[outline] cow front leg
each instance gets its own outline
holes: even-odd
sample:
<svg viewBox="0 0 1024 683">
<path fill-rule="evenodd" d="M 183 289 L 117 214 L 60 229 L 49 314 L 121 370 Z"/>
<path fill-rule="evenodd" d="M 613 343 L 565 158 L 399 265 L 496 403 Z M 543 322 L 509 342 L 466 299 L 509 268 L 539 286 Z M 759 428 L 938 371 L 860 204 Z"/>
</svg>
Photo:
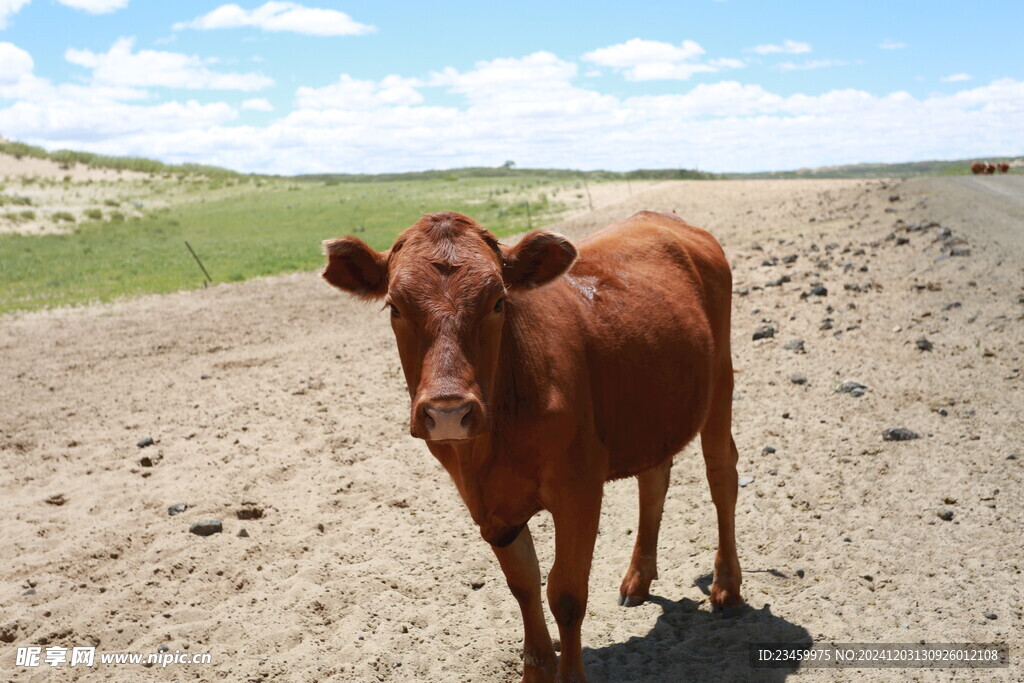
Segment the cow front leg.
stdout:
<svg viewBox="0 0 1024 683">
<path fill-rule="evenodd" d="M 545 621 L 541 596 L 540 571 L 529 527 L 525 526 L 512 544 L 503 548 L 492 546 L 493 551 L 498 560 L 510 589 L 520 606 L 524 625 L 524 643 L 523 650 L 524 672 L 522 681 L 526 683 L 554 681 L 557 660 Z"/>
<path fill-rule="evenodd" d="M 639 499 L 639 521 L 635 545 L 630 565 L 620 587 L 619 604 L 628 607 L 640 605 L 648 599 L 651 581 L 657 578 L 657 545 L 665 498 L 669 484 L 672 461 L 671 456 L 663 463 L 638 475 Z"/>
<path fill-rule="evenodd" d="M 602 487 L 598 485 L 584 494 L 563 495 L 557 506 L 551 510 L 555 528 L 556 556 L 548 578 L 547 593 L 549 604 L 559 629 L 561 641 L 561 654 L 558 664 L 558 682 L 586 682 L 581 652 L 581 630 L 587 607 L 589 575 L 600 515 Z"/>
</svg>

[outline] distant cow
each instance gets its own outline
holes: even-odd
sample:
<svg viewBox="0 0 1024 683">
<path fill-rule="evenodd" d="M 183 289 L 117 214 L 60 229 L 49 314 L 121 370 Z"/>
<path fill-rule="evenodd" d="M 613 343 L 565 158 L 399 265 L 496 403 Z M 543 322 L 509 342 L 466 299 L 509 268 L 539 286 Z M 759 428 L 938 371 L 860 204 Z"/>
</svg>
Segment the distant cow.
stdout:
<svg viewBox="0 0 1024 683">
<path fill-rule="evenodd" d="M 1003 162 L 998 164 L 998 173 L 1007 173 L 1010 167 L 1009 163 Z"/>
<path fill-rule="evenodd" d="M 640 516 L 632 559 L 620 587 L 619 603 L 630 607 L 644 602 L 655 577 L 658 532 L 674 454 L 700 433 L 706 472 L 717 513 L 719 540 L 709 601 L 714 611 L 734 612 L 743 604 L 734 533 L 738 455 L 731 434 L 733 375 L 730 347 L 731 272 L 721 247 L 711 235 L 670 214 L 642 212 L 597 232 L 576 247 L 564 237 L 548 232 L 530 232 L 514 247 L 501 246 L 491 234 L 463 214 L 446 212 L 427 215 L 400 235 L 390 250 L 378 253 L 353 236 L 324 242 L 328 262 L 322 274 L 330 284 L 364 298 L 386 300 L 411 400 L 410 430 L 447 469 L 483 538 L 491 545 L 524 620 L 524 680 L 560 680 L 585 680 L 581 651 L 581 625 L 587 612 L 588 582 L 605 481 L 636 476 L 639 483 Z M 557 659 L 545 624 L 539 568 L 527 522 L 540 510 L 550 510 L 555 526 L 555 560 L 547 581 L 547 598 L 561 636 L 561 658 Z"/>
<path fill-rule="evenodd" d="M 979 162 L 974 162 L 971 166 L 971 170 L 973 174 L 981 174 L 985 173 L 986 168 L 986 164 Z"/>
<path fill-rule="evenodd" d="M 985 174 L 990 174 L 988 175 L 994 174 L 996 170 L 996 166 L 994 164 L 988 163 L 990 164 L 986 164 L 985 170 Z"/>
</svg>

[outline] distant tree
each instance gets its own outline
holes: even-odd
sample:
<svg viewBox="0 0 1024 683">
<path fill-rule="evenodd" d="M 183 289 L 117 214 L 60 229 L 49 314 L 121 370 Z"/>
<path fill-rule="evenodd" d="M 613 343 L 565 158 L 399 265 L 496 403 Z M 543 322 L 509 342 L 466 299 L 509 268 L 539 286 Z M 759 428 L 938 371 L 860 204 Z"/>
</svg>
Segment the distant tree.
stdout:
<svg viewBox="0 0 1024 683">
<path fill-rule="evenodd" d="M 515 167 L 515 162 L 511 160 L 507 160 L 502 166 L 503 169 L 509 170 Z"/>
</svg>

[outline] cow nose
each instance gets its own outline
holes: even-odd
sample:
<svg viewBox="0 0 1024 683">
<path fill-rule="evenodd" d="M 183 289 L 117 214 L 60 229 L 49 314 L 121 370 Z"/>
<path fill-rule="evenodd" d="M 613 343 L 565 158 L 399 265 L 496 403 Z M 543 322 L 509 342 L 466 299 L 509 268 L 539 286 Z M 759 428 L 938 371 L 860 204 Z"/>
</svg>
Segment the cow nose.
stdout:
<svg viewBox="0 0 1024 683">
<path fill-rule="evenodd" d="M 424 410 L 426 417 L 425 421 L 430 440 L 434 441 L 455 440 L 461 440 L 469 437 L 473 417 L 472 413 L 473 407 L 472 402 L 468 401 L 451 402 L 446 401 L 425 406 Z"/>
</svg>

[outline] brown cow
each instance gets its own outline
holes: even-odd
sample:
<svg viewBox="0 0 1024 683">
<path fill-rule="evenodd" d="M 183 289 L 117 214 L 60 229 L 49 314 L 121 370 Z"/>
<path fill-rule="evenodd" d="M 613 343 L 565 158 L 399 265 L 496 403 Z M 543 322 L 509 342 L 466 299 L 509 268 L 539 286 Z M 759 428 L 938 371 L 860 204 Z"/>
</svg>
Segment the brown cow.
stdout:
<svg viewBox="0 0 1024 683">
<path fill-rule="evenodd" d="M 1008 173 L 1010 167 L 1009 163 L 1003 162 L 998 164 L 998 173 Z"/>
<path fill-rule="evenodd" d="M 575 246 L 567 238 L 548 232 L 530 232 L 514 247 L 501 246 L 491 234 L 461 213 L 428 214 L 398 237 L 390 251 L 376 252 L 354 236 L 324 242 L 328 261 L 322 275 L 330 284 L 367 299 L 385 298 L 411 398 L 410 428 L 449 472 L 483 538 L 491 545 L 524 618 L 524 680 L 552 680 L 556 673 L 556 656 L 544 621 L 539 568 L 527 522 L 540 510 L 549 510 L 554 521 L 556 557 L 547 582 L 547 598 L 562 638 L 557 680 L 586 680 L 581 657 L 581 626 L 587 607 L 589 575 L 605 481 L 638 476 L 641 515 L 632 560 L 620 587 L 620 604 L 635 606 L 647 599 L 656 570 L 657 539 L 673 456 L 699 433 L 720 535 L 710 602 L 715 612 L 735 612 L 743 604 L 734 534 L 738 454 L 730 432 L 733 374 L 730 347 L 731 270 L 720 246 L 711 235 L 669 214 L 642 212 L 602 230 Z"/>
<path fill-rule="evenodd" d="M 987 165 L 986 163 L 985 173 L 990 175 L 995 173 L 996 169 L 996 165 L 989 163 Z"/>
<path fill-rule="evenodd" d="M 973 174 L 982 174 L 985 172 L 986 166 L 983 162 L 974 162 L 971 166 L 971 170 Z"/>
</svg>

